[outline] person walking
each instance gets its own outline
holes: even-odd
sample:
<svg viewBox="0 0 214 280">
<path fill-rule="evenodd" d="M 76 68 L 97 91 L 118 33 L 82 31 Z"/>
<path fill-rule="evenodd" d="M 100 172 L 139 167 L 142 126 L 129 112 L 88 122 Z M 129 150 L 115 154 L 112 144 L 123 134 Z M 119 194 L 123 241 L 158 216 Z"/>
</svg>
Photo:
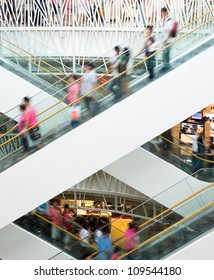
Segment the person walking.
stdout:
<svg viewBox="0 0 214 280">
<path fill-rule="evenodd" d="M 80 121 L 80 117 L 81 111 L 80 103 L 79 101 L 75 101 L 79 98 L 80 92 L 80 84 L 78 81 L 78 76 L 74 75 L 71 75 L 69 78 L 68 83 L 69 81 L 70 85 L 68 89 L 67 101 L 70 106 L 70 107 L 71 127 L 74 128 L 78 126 Z"/>
<path fill-rule="evenodd" d="M 99 237 L 98 242 L 98 254 L 97 259 L 100 260 L 110 260 L 112 255 L 112 241 L 109 235 L 109 229 L 106 227 L 105 226 L 102 230 L 102 236 Z"/>
<path fill-rule="evenodd" d="M 30 100 L 30 98 L 26 96 L 26 97 L 23 98 L 23 102 L 26 107 L 26 111 L 27 125 L 28 123 L 27 129 L 29 129 L 28 133 L 29 137 L 29 146 L 32 148 L 36 147 L 38 150 L 40 147 L 40 143 L 39 145 L 38 139 L 41 138 L 40 130 L 38 126 L 36 125 L 38 121 L 37 120 L 37 116 L 35 108 L 31 105 Z"/>
<path fill-rule="evenodd" d="M 55 241 L 59 241 L 61 236 L 61 232 L 59 228 L 57 227 L 62 227 L 62 219 L 61 212 L 59 206 L 59 202 L 57 200 L 53 200 L 52 202 L 52 206 L 50 207 L 49 214 L 50 219 L 52 223 L 51 230 L 51 236 Z"/>
<path fill-rule="evenodd" d="M 120 55 L 120 48 L 119 46 L 115 46 L 114 49 L 115 54 L 114 55 L 110 60 L 110 68 L 109 66 L 111 73 L 111 78 L 112 78 L 116 77 L 119 73 L 118 70 Z M 108 91 L 113 92 L 115 100 L 119 99 L 118 98 L 118 94 L 120 85 L 120 78 L 115 78 L 115 79 L 109 82 L 107 86 L 107 90 L 110 90 Z"/>
<path fill-rule="evenodd" d="M 134 223 L 129 223 L 129 225 L 126 231 L 125 232 L 125 250 L 126 252 L 130 252 L 131 251 L 137 247 L 136 230 L 134 225 L 132 224 Z M 128 256 L 128 259 L 132 259 L 132 255 L 130 253 Z"/>
<path fill-rule="evenodd" d="M 125 73 L 124 74 L 123 72 L 127 70 L 128 65 L 130 58 L 130 52 L 128 47 L 125 47 L 121 56 L 120 57 L 118 65 L 118 69 L 119 73 L 123 73 L 120 77 L 119 76 L 120 82 L 120 91 L 119 98 L 123 96 L 124 95 L 128 95 L 129 91 L 128 86 L 129 80 L 129 76 L 127 72 Z"/>
<path fill-rule="evenodd" d="M 170 50 L 172 48 L 168 45 L 172 42 L 172 36 L 171 32 L 173 28 L 173 24 L 174 22 L 173 20 L 169 15 L 168 11 L 166 7 L 163 7 L 161 10 L 161 15 L 162 19 L 161 23 L 162 31 L 162 41 L 163 47 L 168 47 L 164 50 L 163 55 L 164 68 L 167 69 L 170 67 Z"/>
<path fill-rule="evenodd" d="M 96 88 L 96 84 L 97 78 L 96 72 L 94 69 L 94 65 L 91 63 L 87 62 L 84 66 L 85 72 L 82 78 L 81 92 L 81 96 L 88 94 L 84 99 L 85 104 L 91 116 L 95 115 L 95 111 L 93 107 L 94 103 L 93 105 L 95 94 L 95 92 L 90 92 L 92 91 Z"/>
<path fill-rule="evenodd" d="M 145 53 L 146 57 L 148 58 L 146 63 L 149 73 L 149 78 L 152 79 L 154 78 L 155 57 L 153 54 L 155 53 L 158 47 L 157 42 L 156 44 L 155 39 L 153 33 L 153 26 L 148 25 L 146 28 L 146 31 L 144 45 L 143 49 L 136 55 L 136 57 L 143 53 Z"/>
<path fill-rule="evenodd" d="M 29 145 L 28 138 L 26 130 L 27 130 L 28 124 L 26 113 L 26 106 L 23 104 L 21 104 L 20 107 L 21 116 L 19 121 L 18 124 L 18 131 L 21 135 L 21 139 L 23 144 L 24 150 L 23 156 L 25 156 L 29 149 Z"/>
</svg>

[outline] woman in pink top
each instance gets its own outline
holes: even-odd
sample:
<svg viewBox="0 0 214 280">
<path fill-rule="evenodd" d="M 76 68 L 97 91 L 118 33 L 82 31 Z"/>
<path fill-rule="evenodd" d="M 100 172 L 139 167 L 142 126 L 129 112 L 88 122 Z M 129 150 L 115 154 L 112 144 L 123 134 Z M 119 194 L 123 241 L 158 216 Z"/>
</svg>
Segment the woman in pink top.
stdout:
<svg viewBox="0 0 214 280">
<path fill-rule="evenodd" d="M 78 81 L 78 77 L 75 75 L 71 75 L 69 79 L 70 86 L 68 90 L 67 100 L 69 105 L 71 105 L 70 112 L 71 122 L 71 126 L 74 128 L 79 125 L 80 112 L 81 110 L 80 106 L 79 101 L 73 102 L 79 98 L 80 90 L 80 85 Z"/>
<path fill-rule="evenodd" d="M 131 223 L 129 223 L 129 227 L 125 232 L 125 250 L 128 252 L 136 248 L 137 247 L 136 230 L 133 224 Z M 130 256 L 129 256 L 130 258 L 132 257 Z"/>
<path fill-rule="evenodd" d="M 27 137 L 27 133 L 25 132 L 27 128 L 28 124 L 26 112 L 26 106 L 23 104 L 20 105 L 21 116 L 19 122 L 17 126 L 18 126 L 18 130 L 20 134 L 21 132 L 21 137 L 24 148 L 24 152 L 27 152 L 29 148 L 28 140 Z"/>
<path fill-rule="evenodd" d="M 39 127 L 36 125 L 38 121 L 37 120 L 36 110 L 31 106 L 30 102 L 30 98 L 28 97 L 24 97 L 23 101 L 25 106 L 26 106 L 26 111 L 27 125 L 27 129 L 32 128 L 28 132 L 30 144 L 29 146 L 33 148 L 34 147 L 36 146 L 38 150 L 40 148 L 40 144 L 39 144 L 38 140 L 41 136 L 41 134 L 39 131 Z M 35 137 L 35 130 L 36 132 L 38 137 Z"/>
<path fill-rule="evenodd" d="M 52 207 L 51 207 L 49 212 L 49 216 L 52 222 L 51 233 L 51 237 L 55 240 L 59 240 L 61 236 L 61 232 L 62 232 L 57 226 L 61 227 L 62 225 L 62 219 L 61 212 L 59 206 L 59 202 L 57 200 L 53 200 L 52 203 Z"/>
<path fill-rule="evenodd" d="M 25 105 L 27 110 L 26 111 L 26 117 L 28 121 L 28 128 L 32 127 L 33 126 L 37 123 L 36 111 L 35 111 L 34 107 L 30 106 L 30 98 L 26 97 L 24 97 L 23 102 L 24 100 L 24 105 Z"/>
</svg>

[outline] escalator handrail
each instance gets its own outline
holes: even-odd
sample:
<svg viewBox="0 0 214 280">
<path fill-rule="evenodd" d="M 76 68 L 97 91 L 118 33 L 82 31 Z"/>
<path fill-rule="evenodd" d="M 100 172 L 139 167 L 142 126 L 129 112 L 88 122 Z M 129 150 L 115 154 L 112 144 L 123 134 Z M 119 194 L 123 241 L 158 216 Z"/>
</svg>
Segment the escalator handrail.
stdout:
<svg viewBox="0 0 214 280">
<path fill-rule="evenodd" d="M 209 163 L 214 163 L 214 160 L 211 160 L 205 159 L 201 157 L 196 154 L 195 154 L 190 151 L 184 150 L 186 149 L 182 147 L 178 144 L 177 144 L 161 135 L 160 136 L 160 137 L 169 143 L 175 146 L 184 151 L 193 157 L 194 157 L 202 161 Z M 180 141 L 180 140 L 173 136 L 174 138 Z"/>
<path fill-rule="evenodd" d="M 54 113 L 43 119 L 44 120 L 39 121 L 34 125 L 28 128 L 26 131 L 28 131 L 33 128 L 34 128 L 53 117 L 54 116 L 60 113 L 71 106 L 72 105 L 82 100 L 86 97 L 100 89 L 107 85 L 109 83 L 125 74 L 136 67 L 146 62 L 147 60 L 172 46 L 174 44 L 180 41 L 205 25 L 213 20 L 214 20 L 214 17 L 204 23 L 190 31 L 190 32 L 183 35 L 178 39 L 175 40 L 171 43 L 164 47 L 160 49 L 150 56 L 145 58 L 139 62 L 120 73 L 116 76 L 110 79 L 109 81 L 105 82 L 101 85 L 100 85 L 86 94 L 73 101 L 62 108 L 58 110 Z M 0 148 L 13 140 L 21 135 L 21 133 L 18 133 L 17 135 L 2 144 L 0 144 Z M 51 107 L 52 108 L 58 104 L 58 102 L 49 108 L 43 111 L 44 112 L 48 111 Z"/>
<path fill-rule="evenodd" d="M 14 50 L 13 50 L 10 48 L 6 46 L 1 43 L 0 42 L 0 46 L 4 48 L 17 55 L 28 62 L 29 62 L 39 68 L 43 70 L 48 73 L 48 74 L 52 76 L 60 81 L 62 81 L 68 84 L 70 84 L 65 80 L 63 79 L 65 78 L 61 78 L 56 75 L 48 70 L 42 66 L 37 64 L 21 54 L 20 54 Z M 5 39 L 1 37 L 0 36 L 0 40 L 2 39 L 6 41 L 11 43 L 11 44 L 16 46 L 18 49 L 18 46 L 17 46 L 11 42 L 6 39 Z M 39 60 L 40 59 L 33 55 L 30 55 L 37 59 Z M 29 54 L 28 52 L 22 49 L 21 50 L 27 53 L 28 54 Z M 44 63 L 45 65 L 46 63 L 46 62 L 42 60 L 40 61 Z"/>
<path fill-rule="evenodd" d="M 179 202 L 169 208 L 168 208 L 154 217 L 138 226 L 138 229 L 142 229 L 140 228 L 144 227 L 152 222 L 157 220 L 160 217 L 164 215 L 181 205 L 189 200 L 193 198 L 199 194 L 209 189 L 210 188 L 214 187 L 214 183 L 212 184 L 210 184 L 196 192 Z M 117 245 L 123 240 L 125 240 L 125 236 L 121 236 L 115 243 L 115 246 L 111 247 L 113 248 Z"/>
<path fill-rule="evenodd" d="M 88 246 L 97 251 L 97 248 L 90 244 L 85 241 L 77 236 L 76 236 L 70 232 L 63 228 L 57 225 L 56 225 L 49 220 L 45 218 L 39 214 L 35 212 L 32 212 L 32 214 L 36 216 L 46 222 L 54 226 L 64 232 L 72 237 L 77 240 L 84 243 Z"/>
<path fill-rule="evenodd" d="M 213 184 L 209 184 L 209 185 L 194 193 L 183 200 L 177 203 L 169 208 L 168 208 L 159 214 L 149 220 L 138 226 L 138 229 L 142 229 L 141 228 L 156 220 L 160 217 L 164 215 L 174 209 L 191 199 L 195 197 L 197 195 L 205 191 L 210 188 L 214 187 L 214 182 Z M 117 243 L 123 239 L 125 239 L 124 235 L 123 237 L 119 238 Z"/>
<path fill-rule="evenodd" d="M 191 214 L 187 217 L 178 222 L 166 229 L 162 231 L 154 236 L 150 238 L 144 242 L 138 245 L 137 247 L 126 253 L 125 253 L 119 257 L 119 260 L 123 259 L 129 255 L 130 254 L 131 254 L 144 246 L 145 246 L 152 242 L 161 236 L 169 232 L 175 228 L 198 215 L 213 206 L 214 206 L 214 202 L 212 202 L 210 203 L 204 207 L 198 210 L 192 214 Z"/>
<path fill-rule="evenodd" d="M 65 73 L 65 77 L 63 78 L 61 78 L 49 71 L 43 67 L 39 65 L 38 65 L 24 56 L 15 51 L 8 47 L 7 47 L 0 43 L 0 45 L 23 59 L 28 62 L 45 71 L 49 74 L 53 76 L 58 79 L 58 82 L 57 82 L 36 94 L 37 95 L 43 92 L 47 89 L 49 89 L 56 85 L 57 83 L 62 81 L 66 83 L 67 84 L 63 89 L 59 90 L 54 94 L 56 94 L 65 90 L 69 86 L 76 82 L 80 82 L 81 80 L 81 76 L 77 81 L 70 83 L 66 80 L 70 75 Z M 66 100 L 67 96 L 67 93 L 66 96 L 61 99 L 46 109 L 37 114 L 37 117 L 43 114 L 51 109 L 55 107 Z M 16 45 L 11 42 L 11 44 L 12 44 L 18 48 L 19 48 L 24 52 L 25 52 L 39 60 L 40 59 Z M 0 136 L 0 138 L 1 138 L 13 131 L 13 128 L 10 129 L 10 130 Z M 97 82 L 102 79 L 105 75 L 106 74 L 104 74 L 97 78 Z M 0 125 L 0 127 L 7 124 L 8 123 L 10 123 L 10 120 Z M 97 69 L 104 65 L 103 63 L 102 65 L 96 68 Z M 3 113 L 6 114 L 12 110 L 8 110 L 10 111 Z M 6 41 L 10 42 L 9 40 Z M 12 108 L 15 109 L 16 107 Z M 2 38 L 3 39 L 1 36 L 0 39 Z M 124 52 L 120 53 L 123 54 L 123 53 Z"/>
<path fill-rule="evenodd" d="M 168 208 L 164 211 L 152 218 L 148 221 L 147 221 L 139 226 L 138 228 L 141 228 L 145 226 L 151 222 L 162 216 L 167 213 L 181 205 L 189 200 L 193 198 L 199 194 L 213 187 L 214 187 L 214 183 L 210 184 L 196 192 L 179 202 L 169 208 Z"/>
<path fill-rule="evenodd" d="M 190 23 L 184 26 L 180 29 L 178 30 L 180 31 L 185 28 L 189 26 L 198 20 L 213 12 L 214 10 L 214 9 L 212 10 L 211 10 L 190 22 Z M 38 116 L 46 112 L 52 108 L 59 104 L 65 100 L 65 98 L 62 99 L 58 102 L 51 106 L 47 109 L 46 109 L 38 114 Z M 11 42 L 14 45 L 19 48 L 23 51 L 25 51 L 25 50 L 16 45 Z M 100 79 L 104 77 L 105 75 L 104 73 L 103 76 L 100 77 Z M 6 41 L 10 42 L 9 40 Z M 39 68 L 39 65 L 35 65 L 38 66 Z M 63 80 L 64 82 L 64 79 L 60 79 Z M 2 135 L 4 136 L 7 134 Z M 19 55 L 18 52 L 17 55 Z M 35 56 L 34 56 L 34 57 L 38 58 Z M 28 53 L 31 55 L 29 52 Z M 135 57 L 137 57 L 136 55 Z M 50 74 L 52 74 L 51 72 Z"/>
</svg>

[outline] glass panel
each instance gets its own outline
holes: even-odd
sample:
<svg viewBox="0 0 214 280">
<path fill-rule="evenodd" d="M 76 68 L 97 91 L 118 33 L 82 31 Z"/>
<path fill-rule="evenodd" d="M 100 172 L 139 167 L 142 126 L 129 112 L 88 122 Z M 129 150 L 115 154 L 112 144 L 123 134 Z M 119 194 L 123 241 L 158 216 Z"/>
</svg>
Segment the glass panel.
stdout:
<svg viewBox="0 0 214 280">
<path fill-rule="evenodd" d="M 114 86 L 109 88 L 109 82 L 106 82 L 99 87 L 80 98 L 78 106 L 74 106 L 76 110 L 72 109 L 72 115 L 78 116 L 78 119 L 72 122 L 72 129 L 108 108 L 117 102 L 122 100 L 139 89 L 147 85 L 148 81 L 144 79 L 146 74 L 142 76 L 142 72 L 132 80 L 129 79 L 132 75 L 129 68 L 127 76 L 125 72 L 110 80 L 111 84 L 114 80 Z M 156 56 L 156 61 L 160 55 L 163 59 L 160 59 L 162 67 L 157 69 L 155 79 L 159 78 L 163 75 L 187 61 L 213 44 L 214 40 L 209 41 L 185 55 L 177 59 L 175 64 L 173 61 L 169 67 L 165 67 L 167 66 L 165 59 L 166 51 L 170 47 L 172 50 L 177 48 L 180 50 L 180 54 L 185 53 L 187 43 L 193 47 L 205 39 L 209 38 L 212 33 L 211 29 L 211 22 L 213 25 L 213 17 L 207 23 L 203 24 L 200 28 L 194 29 L 186 35 L 176 39 L 172 44 L 172 45 L 160 50 Z M 47 108 L 43 114 L 39 106 L 35 106 L 37 111 L 39 114 L 39 125 L 41 129 L 42 136 L 39 147 L 44 146 L 71 130 L 71 121 L 70 106 L 63 102 L 59 103 L 52 98 L 52 106 L 50 110 L 48 102 L 45 108 Z M 4 159 L 1 163 L 1 171 L 7 168 L 22 159 L 24 157 L 17 152 L 12 154 L 12 160 L 7 157 L 7 163 L 5 166 Z M 145 64 L 143 59 L 141 62 L 134 65 L 132 69 L 139 71 L 140 66 Z M 7 142 L 0 145 L 0 149 L 10 143 Z M 66 91 L 69 86 L 68 84 L 63 91 Z M 192 36 L 198 34 L 199 30 L 201 35 Z M 46 102 L 44 102 L 41 107 L 43 107 Z"/>
<path fill-rule="evenodd" d="M 152 242 L 147 245 L 142 247 L 137 253 L 131 255 L 131 258 L 136 259 L 151 259 L 155 260 L 160 259 L 186 244 L 202 234 L 213 228 L 213 221 L 214 207 L 212 207 L 207 210 L 199 214 L 195 217 L 187 221 L 188 222 L 178 224 L 178 226 L 172 228 L 168 233 L 162 234 Z"/>
<path fill-rule="evenodd" d="M 21 227 L 49 243 L 58 248 L 69 255 L 70 255 L 76 259 L 84 259 L 91 255 L 96 254 L 96 247 L 90 244 L 84 240 L 81 240 L 76 232 L 79 232 L 80 226 L 76 223 L 70 222 L 71 230 L 65 229 L 50 222 L 48 217 L 45 218 L 39 215 L 35 215 L 31 213 L 29 213 L 15 221 L 15 224 Z"/>
<path fill-rule="evenodd" d="M 213 182 L 214 178 L 214 161 L 213 154 L 214 156 L 213 150 L 206 151 L 204 145 L 198 142 L 197 140 L 193 140 L 193 137 L 199 137 L 194 135 L 193 136 L 189 136 L 185 134 L 185 138 L 188 143 L 184 143 L 180 138 L 174 137 L 169 130 L 166 132 L 145 144 L 142 147 L 150 152 L 181 169 L 187 173 L 191 174 L 201 180 L 209 182 Z M 198 152 L 197 153 L 192 150 L 192 141 L 197 141 L 197 145 Z M 193 174 L 199 170 L 204 170 L 204 172 L 199 172 L 201 173 Z M 181 133 L 181 138 L 184 134 Z"/>
<path fill-rule="evenodd" d="M 174 236 L 175 231 L 180 233 L 173 242 L 173 247 L 170 246 L 170 251 L 173 251 L 202 233 L 213 227 L 214 223 L 212 214 L 214 210 L 213 205 L 214 189 L 212 188 L 203 192 L 192 199 L 171 210 L 169 208 L 160 215 L 137 227 L 137 231 L 134 229 L 131 237 L 125 233 L 126 239 L 124 236 L 123 240 L 118 242 L 117 244 L 121 249 L 122 259 L 158 259 L 169 253 L 168 245 L 172 242 L 171 236 Z M 194 225 L 206 225 L 206 227 L 201 226 L 200 230 L 196 229 L 192 225 L 192 221 L 194 221 Z M 188 232 L 188 239 L 183 238 L 181 237 L 183 232 Z M 202 214 L 208 210 L 208 215 Z M 198 208 L 198 204 L 200 204 L 200 208 Z M 130 253 L 126 253 L 127 249 Z M 162 254 L 160 257 L 160 250 Z M 155 249 L 158 253 L 157 256 Z M 131 242 L 133 246 L 131 247 Z"/>
</svg>

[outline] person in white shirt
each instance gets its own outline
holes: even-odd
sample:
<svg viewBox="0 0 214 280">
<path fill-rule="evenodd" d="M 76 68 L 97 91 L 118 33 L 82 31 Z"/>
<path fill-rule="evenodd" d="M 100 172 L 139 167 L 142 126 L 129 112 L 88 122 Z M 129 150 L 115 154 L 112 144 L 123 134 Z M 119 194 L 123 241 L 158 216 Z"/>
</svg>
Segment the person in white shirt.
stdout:
<svg viewBox="0 0 214 280">
<path fill-rule="evenodd" d="M 93 102 L 95 94 L 95 92 L 94 92 L 87 94 L 96 88 L 96 84 L 97 78 L 96 72 L 94 69 L 94 65 L 91 63 L 85 63 L 84 67 L 85 71 L 85 72 L 82 78 L 81 91 L 81 96 L 85 95 L 88 94 L 86 97 L 84 99 L 85 104 L 91 115 L 93 115 L 94 112 L 93 107 Z"/>
<path fill-rule="evenodd" d="M 97 245 L 98 243 L 99 238 L 102 236 L 102 230 L 101 232 L 102 224 L 103 223 L 98 223 L 98 226 L 95 232 L 95 241 Z"/>
<path fill-rule="evenodd" d="M 82 256 L 83 259 L 87 258 L 90 254 L 90 247 L 88 246 L 89 242 L 90 233 L 89 232 L 89 228 L 88 224 L 84 221 L 81 229 L 79 233 L 79 235 L 80 239 L 84 241 L 80 243 Z"/>
<path fill-rule="evenodd" d="M 192 140 L 193 141 L 192 146 L 192 173 L 196 172 L 198 170 L 199 164 L 199 159 L 197 158 L 196 157 L 198 153 L 198 140 L 199 136 L 198 133 L 193 134 L 195 135 L 190 135 L 190 137 Z"/>
<path fill-rule="evenodd" d="M 174 21 L 173 20 L 170 16 L 169 18 L 167 7 L 166 9 L 165 7 L 161 9 L 162 25 L 162 40 L 163 46 L 165 46 L 169 45 L 172 41 L 171 31 L 172 31 Z M 170 61 L 170 47 L 169 47 L 164 51 L 163 56 L 164 63 L 166 67 L 169 67 Z"/>
</svg>

